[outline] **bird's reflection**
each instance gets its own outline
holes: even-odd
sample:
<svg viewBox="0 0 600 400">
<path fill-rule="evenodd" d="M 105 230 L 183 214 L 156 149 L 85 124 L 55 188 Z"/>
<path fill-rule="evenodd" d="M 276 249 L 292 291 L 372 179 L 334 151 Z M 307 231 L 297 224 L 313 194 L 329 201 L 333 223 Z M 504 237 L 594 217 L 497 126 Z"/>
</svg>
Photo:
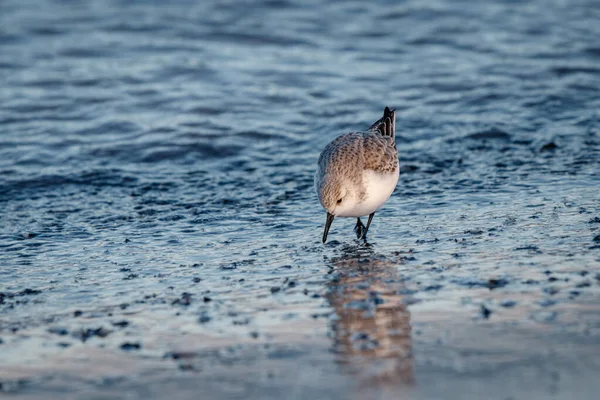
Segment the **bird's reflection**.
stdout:
<svg viewBox="0 0 600 400">
<path fill-rule="evenodd" d="M 413 381 L 413 369 L 412 364 L 410 314 L 400 293 L 402 289 L 402 280 L 391 262 L 374 254 L 370 247 L 363 247 L 359 249 L 346 249 L 341 256 L 331 260 L 331 279 L 328 284 L 327 298 L 334 311 L 331 321 L 331 330 L 334 342 L 333 347 L 340 363 L 347 372 L 356 375 L 363 385 L 410 385 Z"/>
</svg>

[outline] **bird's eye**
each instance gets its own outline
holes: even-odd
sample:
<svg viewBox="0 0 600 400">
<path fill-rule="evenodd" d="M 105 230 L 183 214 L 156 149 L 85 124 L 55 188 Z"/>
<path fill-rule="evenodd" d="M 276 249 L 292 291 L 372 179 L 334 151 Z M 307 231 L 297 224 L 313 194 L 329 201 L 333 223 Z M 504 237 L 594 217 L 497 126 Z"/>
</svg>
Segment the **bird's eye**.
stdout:
<svg viewBox="0 0 600 400">
<path fill-rule="evenodd" d="M 337 204 L 341 204 L 342 200 L 341 198 L 337 200 Z"/>
</svg>

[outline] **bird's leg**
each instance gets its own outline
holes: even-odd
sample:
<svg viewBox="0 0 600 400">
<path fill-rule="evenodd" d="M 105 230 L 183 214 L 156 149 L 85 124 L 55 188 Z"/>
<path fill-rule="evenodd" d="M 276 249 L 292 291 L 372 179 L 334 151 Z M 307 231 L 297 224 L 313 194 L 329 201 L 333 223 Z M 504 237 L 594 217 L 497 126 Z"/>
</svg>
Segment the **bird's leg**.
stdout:
<svg viewBox="0 0 600 400">
<path fill-rule="evenodd" d="M 363 224 L 360 219 L 361 218 L 357 218 L 357 222 L 355 226 L 354 230 L 357 236 L 357 239 L 361 239 L 363 235 L 363 232 L 365 228 Z"/>
<path fill-rule="evenodd" d="M 376 212 L 374 212 L 370 214 L 367 222 L 366 228 L 364 228 L 364 233 L 362 237 L 362 238 L 366 240 L 366 236 L 370 225 L 375 213 Z M 361 239 L 360 237 L 359 239 Z"/>
</svg>

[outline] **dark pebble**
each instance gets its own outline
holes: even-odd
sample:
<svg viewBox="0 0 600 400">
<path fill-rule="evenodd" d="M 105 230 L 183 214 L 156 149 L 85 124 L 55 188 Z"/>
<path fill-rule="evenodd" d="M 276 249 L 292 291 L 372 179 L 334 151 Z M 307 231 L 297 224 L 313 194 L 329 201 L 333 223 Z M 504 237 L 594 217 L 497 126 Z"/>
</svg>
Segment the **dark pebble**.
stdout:
<svg viewBox="0 0 600 400">
<path fill-rule="evenodd" d="M 102 338 L 108 336 L 112 331 L 102 327 L 94 329 L 87 328 L 89 329 L 82 329 L 79 331 L 73 333 L 73 337 L 80 339 L 82 342 L 86 342 L 89 339 L 96 336 Z"/>
<path fill-rule="evenodd" d="M 542 307 L 548 307 L 552 306 L 556 304 L 556 301 L 551 299 L 544 299 L 538 302 L 538 304 Z"/>
<path fill-rule="evenodd" d="M 69 333 L 67 329 L 63 327 L 52 327 L 47 330 L 49 333 L 58 335 L 63 336 L 67 335 Z"/>
<path fill-rule="evenodd" d="M 273 294 L 278 292 L 282 289 L 279 287 L 271 287 L 270 290 L 271 293 Z"/>
<path fill-rule="evenodd" d="M 488 282 L 488 288 L 492 290 L 498 288 L 506 286 L 508 283 L 509 282 L 505 279 L 489 279 Z"/>
<path fill-rule="evenodd" d="M 594 242 L 600 242 L 600 234 L 596 235 L 593 239 Z"/>
<path fill-rule="evenodd" d="M 591 283 L 586 281 L 584 282 L 582 282 L 576 285 L 576 288 L 581 288 L 590 287 L 591 285 Z"/>
<path fill-rule="evenodd" d="M 600 217 L 595 217 L 589 221 L 587 222 L 590 223 L 600 223 Z"/>
<path fill-rule="evenodd" d="M 212 300 L 212 298 L 205 296 L 204 295 L 203 300 L 205 303 L 213 301 Z"/>
<path fill-rule="evenodd" d="M 204 314 L 199 317 L 198 322 L 202 324 L 209 322 L 211 319 L 211 317 L 205 314 Z"/>
<path fill-rule="evenodd" d="M 517 302 L 513 300 L 505 300 L 500 303 L 500 305 L 503 307 L 507 308 L 511 308 L 517 305 Z"/>
<path fill-rule="evenodd" d="M 120 348 L 125 351 L 138 350 L 142 348 L 141 344 L 136 342 L 134 343 L 128 342 L 126 342 L 122 344 L 121 343 Z"/>
<path fill-rule="evenodd" d="M 100 327 L 94 331 L 94 334 L 99 337 L 103 338 L 109 335 L 112 331 L 102 327 Z"/>
<path fill-rule="evenodd" d="M 174 360 L 188 359 L 197 357 L 199 355 L 195 352 L 189 351 L 173 351 L 175 352 L 170 352 L 165 354 L 164 358 L 170 358 Z"/>
<path fill-rule="evenodd" d="M 541 253 L 541 252 L 537 246 L 533 245 L 528 245 L 524 246 L 521 246 L 514 249 L 514 251 L 523 251 L 523 250 L 527 251 L 531 251 Z"/>
<path fill-rule="evenodd" d="M 554 287 L 546 287 L 548 288 L 544 288 L 543 291 L 544 292 L 551 295 L 557 294 L 559 291 L 559 289 Z"/>
<path fill-rule="evenodd" d="M 196 277 L 194 277 L 193 280 L 194 283 L 198 283 L 202 281 L 202 278 Z"/>
<path fill-rule="evenodd" d="M 481 314 L 484 319 L 488 319 L 492 313 L 492 312 L 489 308 L 482 304 L 480 310 Z"/>
<path fill-rule="evenodd" d="M 351 340 L 355 341 L 360 340 L 366 340 L 370 339 L 369 334 L 365 332 L 356 332 L 351 338 Z"/>
<path fill-rule="evenodd" d="M 76 317 L 80 317 L 83 313 L 83 312 L 79 310 L 75 310 L 73 313 L 73 316 Z"/>
<path fill-rule="evenodd" d="M 189 306 L 191 303 L 191 296 L 193 296 L 189 293 L 186 292 L 182 293 L 181 298 L 177 299 L 172 302 L 172 305 L 176 305 Z"/>
<path fill-rule="evenodd" d="M 130 323 L 126 320 L 121 320 L 123 321 L 113 322 L 112 321 L 112 325 L 120 328 L 124 328 L 128 326 L 129 324 Z"/>
<path fill-rule="evenodd" d="M 36 295 L 41 293 L 41 290 L 39 290 L 31 289 L 27 288 L 17 294 L 19 296 L 32 295 Z M 599 236 L 600 238 L 600 235 Z"/>
</svg>

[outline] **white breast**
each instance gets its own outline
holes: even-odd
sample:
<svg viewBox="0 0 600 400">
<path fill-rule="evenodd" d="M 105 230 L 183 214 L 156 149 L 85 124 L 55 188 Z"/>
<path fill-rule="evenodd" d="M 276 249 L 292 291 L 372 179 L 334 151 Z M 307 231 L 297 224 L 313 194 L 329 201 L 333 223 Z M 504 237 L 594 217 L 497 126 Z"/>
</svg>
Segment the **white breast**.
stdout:
<svg viewBox="0 0 600 400">
<path fill-rule="evenodd" d="M 364 201 L 360 203 L 356 203 L 352 208 L 344 210 L 340 213 L 336 213 L 337 216 L 346 217 L 357 217 L 369 215 L 382 207 L 392 194 L 397 184 L 399 177 L 399 167 L 397 167 L 395 172 L 389 173 L 379 173 L 372 170 L 365 170 L 363 173 L 363 181 L 366 191 L 366 197 Z"/>
</svg>

